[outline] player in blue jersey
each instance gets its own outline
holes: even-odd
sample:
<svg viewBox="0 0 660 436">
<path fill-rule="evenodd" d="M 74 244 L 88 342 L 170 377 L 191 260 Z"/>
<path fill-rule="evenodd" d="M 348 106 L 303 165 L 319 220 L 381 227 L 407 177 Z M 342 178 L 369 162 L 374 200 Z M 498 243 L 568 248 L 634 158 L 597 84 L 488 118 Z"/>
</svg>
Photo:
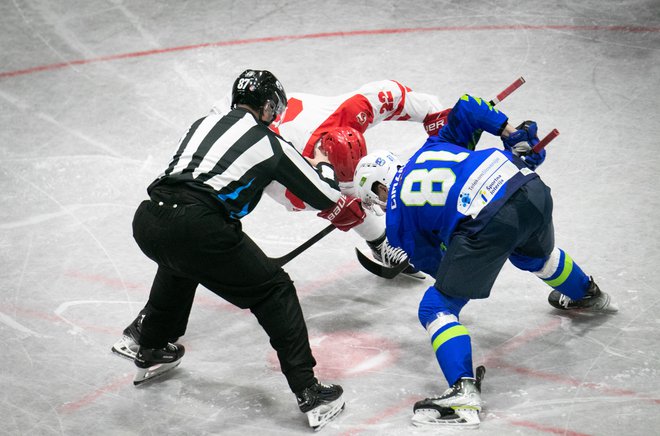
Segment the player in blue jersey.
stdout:
<svg viewBox="0 0 660 436">
<path fill-rule="evenodd" d="M 549 303 L 556 308 L 566 310 L 579 309 L 604 313 L 617 311 L 608 295 L 601 290 L 564 251 L 554 246 L 551 191 L 533 170 L 545 159 L 545 150 L 535 154 L 531 148 L 538 143 L 536 122 L 527 121 L 514 129 L 509 123 L 507 116 L 482 100 L 464 94 L 450 113 L 447 125 L 432 137 L 403 166 L 392 153 L 380 151 L 365 156 L 357 165 L 354 182 L 364 206 L 379 207 L 386 211 L 387 237 L 390 243 L 405 250 L 412 265 L 436 278 L 435 284 L 429 287 L 419 305 L 419 320 L 430 336 L 437 359 L 450 387 L 442 395 L 417 402 L 414 407 L 413 424 L 478 426 L 481 407 L 480 377 L 475 378 L 469 332 L 459 321 L 460 311 L 470 299 L 487 298 L 496 278 L 507 259 L 520 269 L 532 272 L 554 289 L 549 296 Z M 474 146 L 482 131 L 502 137 L 504 150 L 493 148 L 475 151 Z"/>
</svg>

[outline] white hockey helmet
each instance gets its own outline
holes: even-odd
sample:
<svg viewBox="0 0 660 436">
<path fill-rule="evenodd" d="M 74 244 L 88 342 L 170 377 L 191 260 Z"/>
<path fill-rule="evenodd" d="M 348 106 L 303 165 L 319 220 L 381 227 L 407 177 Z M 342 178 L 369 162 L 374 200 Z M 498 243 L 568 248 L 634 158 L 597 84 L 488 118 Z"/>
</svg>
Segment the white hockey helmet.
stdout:
<svg viewBox="0 0 660 436">
<path fill-rule="evenodd" d="M 358 163 L 354 175 L 354 186 L 357 197 L 361 199 L 363 205 L 380 215 L 386 208 L 386 203 L 380 199 L 377 193 L 375 183 L 378 182 L 384 185 L 389 189 L 390 185 L 402 163 L 394 154 L 385 150 L 378 150 L 365 155 Z"/>
</svg>

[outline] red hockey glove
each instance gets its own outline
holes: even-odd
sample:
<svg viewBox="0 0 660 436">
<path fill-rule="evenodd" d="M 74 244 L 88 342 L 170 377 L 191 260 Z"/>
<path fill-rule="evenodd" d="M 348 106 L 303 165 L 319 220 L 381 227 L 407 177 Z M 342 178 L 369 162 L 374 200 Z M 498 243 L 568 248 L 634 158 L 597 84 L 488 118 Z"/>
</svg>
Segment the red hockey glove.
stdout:
<svg viewBox="0 0 660 436">
<path fill-rule="evenodd" d="M 360 200 L 354 197 L 342 195 L 335 205 L 318 213 L 317 215 L 328 220 L 341 231 L 347 231 L 363 222 L 366 215 L 363 209 L 362 209 Z"/>
<path fill-rule="evenodd" d="M 439 131 L 446 123 L 448 115 L 451 110 L 451 108 L 444 110 L 440 112 L 429 114 L 425 117 L 423 122 L 425 130 L 429 136 L 437 135 Z"/>
</svg>

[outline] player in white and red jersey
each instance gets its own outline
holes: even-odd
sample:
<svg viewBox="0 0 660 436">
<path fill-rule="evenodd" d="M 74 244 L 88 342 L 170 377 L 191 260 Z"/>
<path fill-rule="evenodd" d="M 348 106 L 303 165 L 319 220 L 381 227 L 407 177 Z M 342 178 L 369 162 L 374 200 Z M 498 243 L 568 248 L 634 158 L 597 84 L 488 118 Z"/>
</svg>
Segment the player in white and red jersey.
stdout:
<svg viewBox="0 0 660 436">
<path fill-rule="evenodd" d="M 322 96 L 304 93 L 291 93 L 284 113 L 271 124 L 271 129 L 290 142 L 314 164 L 323 161 L 329 162 L 333 167 L 342 192 L 349 194 L 353 193 L 353 173 L 358 161 L 366 154 L 366 143 L 362 135 L 367 129 L 384 121 L 412 121 L 422 123 L 428 134 L 433 136 L 443 126 L 450 108 L 444 110 L 436 96 L 414 91 L 401 83 L 391 80 L 369 82 L 354 91 L 335 96 Z M 407 257 L 403 251 L 390 246 L 386 241 L 384 220 L 379 216 L 368 214 L 365 221 L 353 229 L 369 244 L 376 259 L 389 266 L 403 261 Z M 313 210 L 277 183 L 273 183 L 264 191 L 290 210 Z M 222 113 L 229 110 L 230 98 L 226 97 L 212 107 L 214 112 Z M 409 273 L 421 277 L 411 269 Z"/>
<path fill-rule="evenodd" d="M 289 96 L 286 111 L 270 126 L 273 130 L 294 144 L 305 157 L 313 157 L 313 148 L 322 135 L 338 127 L 351 127 L 361 133 L 383 121 L 413 121 L 423 123 L 430 135 L 435 134 L 444 123 L 448 110 L 441 115 L 444 109 L 436 96 L 416 92 L 398 82 L 389 80 L 366 83 L 355 91 L 336 96 L 328 97 L 302 93 L 293 93 Z"/>
</svg>

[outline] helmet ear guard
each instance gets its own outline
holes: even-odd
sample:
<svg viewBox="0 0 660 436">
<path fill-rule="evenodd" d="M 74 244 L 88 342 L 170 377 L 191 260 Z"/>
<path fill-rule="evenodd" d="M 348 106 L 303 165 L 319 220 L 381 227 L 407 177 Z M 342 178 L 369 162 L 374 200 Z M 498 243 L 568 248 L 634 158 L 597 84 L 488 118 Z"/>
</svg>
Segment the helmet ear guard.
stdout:
<svg viewBox="0 0 660 436">
<path fill-rule="evenodd" d="M 369 153 L 359 161 L 354 174 L 354 185 L 357 197 L 361 199 L 363 205 L 378 214 L 382 214 L 386 207 L 386 202 L 380 199 L 378 192 L 379 183 L 389 188 L 398 170 L 402 165 L 400 160 L 396 156 L 389 152 L 384 150 L 380 150 Z"/>
</svg>

